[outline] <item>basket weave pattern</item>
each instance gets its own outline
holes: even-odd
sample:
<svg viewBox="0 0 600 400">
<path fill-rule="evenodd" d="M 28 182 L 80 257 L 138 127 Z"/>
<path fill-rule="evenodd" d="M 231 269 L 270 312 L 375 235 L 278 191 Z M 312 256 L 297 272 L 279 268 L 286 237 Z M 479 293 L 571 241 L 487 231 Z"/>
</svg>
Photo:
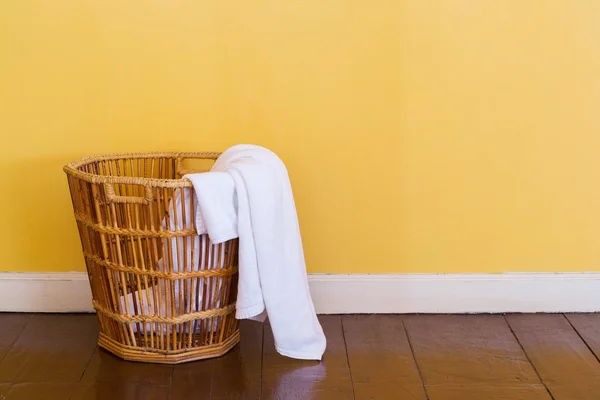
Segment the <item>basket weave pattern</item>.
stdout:
<svg viewBox="0 0 600 400">
<path fill-rule="evenodd" d="M 74 210 L 100 328 L 99 346 L 127 360 L 164 363 L 177 363 L 219 356 L 225 353 L 239 342 L 239 325 L 234 316 L 238 275 L 238 239 L 212 245 L 207 235 L 198 236 L 194 224 L 194 200 L 191 183 L 180 176 L 192 171 L 183 169 L 184 159 L 216 160 L 220 153 L 130 153 L 87 157 L 65 166 Z"/>
</svg>

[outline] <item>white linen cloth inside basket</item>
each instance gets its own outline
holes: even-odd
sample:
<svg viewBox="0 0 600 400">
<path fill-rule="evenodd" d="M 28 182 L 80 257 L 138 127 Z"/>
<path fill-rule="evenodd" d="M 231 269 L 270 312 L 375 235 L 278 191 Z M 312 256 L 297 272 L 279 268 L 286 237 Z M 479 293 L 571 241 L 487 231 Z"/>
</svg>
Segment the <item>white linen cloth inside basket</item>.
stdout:
<svg viewBox="0 0 600 400">
<path fill-rule="evenodd" d="M 194 286 L 191 279 L 181 280 L 173 280 L 159 279 L 155 286 L 130 293 L 120 298 L 121 311 L 130 315 L 144 315 L 166 317 L 172 317 L 195 312 L 201 310 L 204 301 L 203 292 L 206 296 L 206 302 L 204 306 L 206 310 L 220 307 L 220 295 L 223 288 L 221 279 L 211 278 L 199 278 Z M 214 246 L 212 242 L 204 233 L 201 228 L 198 235 L 176 238 L 172 238 L 164 243 L 163 254 L 171 259 L 172 272 L 176 273 L 180 272 L 204 270 L 209 266 L 213 268 L 223 268 L 226 259 L 225 254 L 225 246 Z M 169 221 L 169 227 L 165 217 L 161 222 L 163 230 L 172 230 L 181 229 L 192 226 L 192 213 L 187 213 L 184 224 L 182 213 L 182 192 L 185 206 L 192 204 L 189 196 L 195 196 L 191 188 L 175 189 L 173 198 L 170 202 L 168 211 Z M 157 323 L 146 323 L 146 332 L 166 332 L 169 325 Z M 190 292 L 193 289 L 196 293 L 193 304 L 187 302 L 185 296 L 182 303 L 180 295 L 182 291 Z M 169 272 L 169 265 L 165 265 L 164 258 L 157 262 L 157 271 Z M 138 331 L 138 324 L 131 324 L 134 332 Z M 185 324 L 187 334 L 192 324 Z M 205 292 L 201 289 L 207 283 Z M 193 204 L 198 204 L 195 198 Z M 186 246 L 182 245 L 186 240 Z M 177 244 L 179 240 L 179 251 Z"/>
</svg>

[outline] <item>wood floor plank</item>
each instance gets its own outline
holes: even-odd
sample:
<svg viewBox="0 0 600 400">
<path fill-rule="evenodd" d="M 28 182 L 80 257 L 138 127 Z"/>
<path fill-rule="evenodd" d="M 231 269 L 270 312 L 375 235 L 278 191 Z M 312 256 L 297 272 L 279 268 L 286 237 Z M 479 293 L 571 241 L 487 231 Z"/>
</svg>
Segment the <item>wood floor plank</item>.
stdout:
<svg viewBox="0 0 600 400">
<path fill-rule="evenodd" d="M 83 382 L 117 382 L 135 384 L 146 384 L 156 386 L 170 386 L 173 367 L 169 365 L 137 362 L 133 362 L 125 361 L 98 347 L 92 357 L 82 379 Z"/>
<path fill-rule="evenodd" d="M 321 399 L 328 400 L 353 399 L 353 390 L 347 358 L 340 316 L 327 315 L 318 317 L 321 323 L 327 339 L 327 349 L 321 362 L 296 360 L 279 355 L 276 351 L 270 326 L 265 325 L 264 334 L 262 381 L 262 399 L 273 400 Z"/>
<path fill-rule="evenodd" d="M 256 400 L 260 398 L 261 366 L 263 334 L 263 323 L 249 320 L 241 320 L 240 325 L 240 331 L 241 337 L 240 344 L 223 356 L 218 358 L 175 366 L 172 383 L 172 400 L 204 399 L 223 400 Z"/>
<path fill-rule="evenodd" d="M 67 315 L 47 315 L 32 315 L 25 328 L 4 358 L 0 364 L 0 381 L 9 382 L 74 382 L 79 381 L 95 349 L 98 331 L 96 316 L 71 314 Z"/>
<path fill-rule="evenodd" d="M 261 386 L 261 374 L 263 333 L 264 323 L 248 320 L 241 320 L 240 325 L 240 331 L 241 337 L 240 344 L 224 356 L 215 360 L 211 394 L 211 400 L 255 400 L 260 398 Z"/>
<path fill-rule="evenodd" d="M 12 345 L 24 329 L 30 317 L 28 314 L 5 313 L 0 313 L 0 362 L 2 361 Z"/>
<path fill-rule="evenodd" d="M 595 313 L 593 314 L 565 314 L 565 316 L 575 328 L 579 334 L 593 351 L 596 357 L 600 359 L 600 314 Z"/>
<path fill-rule="evenodd" d="M 8 399 L 7 395 L 10 389 L 11 385 L 10 383 L 0 383 L 0 399 L 3 400 L 4 400 Z"/>
<path fill-rule="evenodd" d="M 526 315 L 508 315 L 506 318 L 545 384 L 546 384 L 556 400 L 591 400 L 600 398 L 600 364 L 563 315 L 534 314 Z"/>
<path fill-rule="evenodd" d="M 541 388 L 541 383 L 503 317 L 496 315 L 424 315 L 406 317 L 404 321 L 427 391 L 432 386 L 453 386 L 462 385 L 470 387 L 487 387 L 492 388 L 537 385 Z"/>
<path fill-rule="evenodd" d="M 198 361 L 175 365 L 173 372 L 171 390 L 171 400 L 187 400 L 191 399 L 200 400 L 210 400 L 211 394 L 214 368 L 216 360 L 213 359 Z"/>
<path fill-rule="evenodd" d="M 396 398 L 426 400 L 424 389 L 405 333 L 402 316 L 394 315 L 351 315 L 342 317 L 343 326 L 356 400 L 379 399 L 392 399 Z"/>
<path fill-rule="evenodd" d="M 474 386 L 463 385 L 461 386 L 428 386 L 428 394 L 430 400 L 550 400 L 551 398 L 543 385 L 529 385 L 507 386 L 497 385 L 492 387 Z"/>
<path fill-rule="evenodd" d="M 169 400 L 169 388 L 162 386 L 138 385 L 133 385 L 125 383 L 107 382 L 96 382 L 86 385 L 82 385 L 78 387 L 75 393 L 70 400 Z M 197 399 L 201 397 L 192 396 L 187 399 Z"/>
<path fill-rule="evenodd" d="M 70 383 L 46 383 L 22 383 L 13 385 L 5 395 L 6 400 L 60 400 L 71 399 L 78 387 L 76 384 Z M 0 399 L 4 400 L 1 396 Z"/>
</svg>

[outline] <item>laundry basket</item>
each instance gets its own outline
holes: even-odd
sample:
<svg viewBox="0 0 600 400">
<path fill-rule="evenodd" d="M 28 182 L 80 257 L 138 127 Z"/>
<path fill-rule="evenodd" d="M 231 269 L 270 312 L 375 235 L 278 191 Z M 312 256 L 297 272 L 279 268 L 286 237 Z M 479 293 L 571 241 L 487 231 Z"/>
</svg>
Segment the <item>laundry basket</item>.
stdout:
<svg viewBox="0 0 600 400">
<path fill-rule="evenodd" d="M 220 153 L 130 153 L 87 157 L 64 166 L 67 177 L 91 287 L 93 301 L 100 327 L 99 346 L 126 360 L 173 364 L 220 356 L 239 343 L 239 325 L 234 315 L 238 278 L 238 239 L 212 245 L 207 235 L 197 235 L 195 225 L 195 208 L 192 184 L 181 176 L 192 171 L 183 169 L 189 159 L 215 160 Z"/>
</svg>

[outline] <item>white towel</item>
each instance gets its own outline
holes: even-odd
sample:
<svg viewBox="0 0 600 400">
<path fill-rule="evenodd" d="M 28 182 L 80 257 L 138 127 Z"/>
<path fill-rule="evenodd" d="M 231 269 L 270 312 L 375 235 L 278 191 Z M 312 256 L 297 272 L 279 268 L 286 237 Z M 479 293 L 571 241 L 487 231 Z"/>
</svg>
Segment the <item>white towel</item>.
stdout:
<svg viewBox="0 0 600 400">
<path fill-rule="evenodd" d="M 238 236 L 240 240 L 239 259 L 240 264 L 236 318 L 245 319 L 261 314 L 265 308 L 271 323 L 277 351 L 284 356 L 301 359 L 320 360 L 325 350 L 326 340 L 316 314 L 309 290 L 301 238 L 295 205 L 287 171 L 282 161 L 273 153 L 265 148 L 249 145 L 238 145 L 227 150 L 218 158 L 210 173 L 190 174 L 184 177 L 192 181 L 198 201 L 195 213 L 200 215 L 212 242 L 229 240 Z M 226 177 L 212 174 L 228 172 L 236 187 L 233 193 Z M 213 232 L 222 236 L 213 237 Z M 220 193 L 207 194 L 216 190 Z"/>
<path fill-rule="evenodd" d="M 213 170 L 209 173 L 198 173 L 185 175 L 184 177 L 190 180 L 194 186 L 194 191 L 196 198 L 195 223 L 198 234 L 203 234 L 208 233 L 210 238 L 213 243 L 221 243 L 239 237 L 238 232 L 237 203 L 235 183 L 230 174 L 226 172 L 218 172 Z M 209 212 L 202 212 L 202 204 L 210 208 Z M 199 187 L 206 188 L 205 190 L 198 190 Z"/>
</svg>

